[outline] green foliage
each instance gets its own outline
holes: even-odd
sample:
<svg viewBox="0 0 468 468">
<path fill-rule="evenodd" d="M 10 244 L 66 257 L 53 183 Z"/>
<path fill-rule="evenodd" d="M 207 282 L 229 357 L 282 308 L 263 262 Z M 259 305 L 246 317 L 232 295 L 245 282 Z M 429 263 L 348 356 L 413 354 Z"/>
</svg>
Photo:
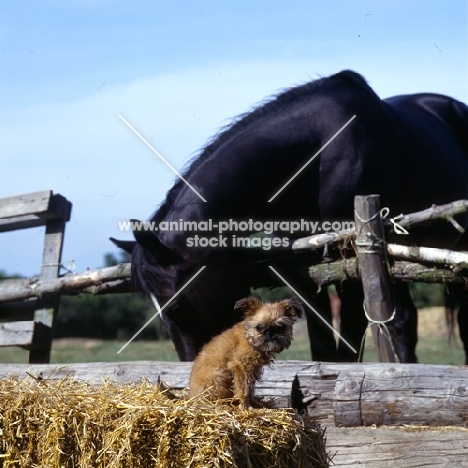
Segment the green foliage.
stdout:
<svg viewBox="0 0 468 468">
<path fill-rule="evenodd" d="M 110 253 L 105 254 L 104 257 L 104 265 L 105 267 L 109 267 L 114 266 L 120 263 L 130 263 L 131 261 L 131 255 L 126 252 L 122 251 L 120 253 L 120 258 L 117 258 L 114 254 Z"/>
<path fill-rule="evenodd" d="M 22 276 L 18 274 L 6 274 L 8 273 L 4 270 L 0 270 L 0 280 L 7 279 L 14 279 L 21 278 Z"/>
<path fill-rule="evenodd" d="M 289 298 L 294 295 L 289 288 L 285 286 L 280 286 L 282 287 L 270 288 L 266 287 L 251 289 L 251 294 L 256 296 L 260 298 L 264 302 L 274 302 Z"/>
<path fill-rule="evenodd" d="M 422 308 L 431 307 L 444 306 L 444 286 L 440 284 L 420 283 L 410 283 L 409 287 L 411 296 L 415 304 L 418 309 Z"/>
<path fill-rule="evenodd" d="M 155 315 L 156 311 L 152 305 L 140 295 L 126 293 L 128 294 L 114 294 L 95 296 L 84 294 L 77 296 L 61 296 L 59 311 L 54 326 L 54 338 L 77 337 L 112 340 L 121 339 L 126 340 L 130 338 L 138 331 Z M 158 316 L 139 334 L 137 339 L 167 339 L 168 335 L 161 320 Z M 122 251 L 119 258 L 112 254 L 105 254 L 104 263 L 106 267 L 130 261 L 130 256 Z"/>
<path fill-rule="evenodd" d="M 61 299 L 59 310 L 54 326 L 54 338 L 75 337 L 81 337 L 112 340 L 119 339 L 129 339 L 156 313 L 155 309 L 144 299 L 136 295 L 128 294 L 114 294 L 101 296 L 83 295 L 74 297 L 64 296 Z M 137 339 L 165 339 L 167 335 L 158 317 L 141 332 Z"/>
</svg>

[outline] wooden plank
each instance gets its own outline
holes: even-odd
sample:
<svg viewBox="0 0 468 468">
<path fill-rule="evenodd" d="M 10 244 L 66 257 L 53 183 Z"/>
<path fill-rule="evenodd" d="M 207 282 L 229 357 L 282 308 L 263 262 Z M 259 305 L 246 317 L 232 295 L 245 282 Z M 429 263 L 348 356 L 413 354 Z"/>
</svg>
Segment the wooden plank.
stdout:
<svg viewBox="0 0 468 468">
<path fill-rule="evenodd" d="M 55 219 L 59 219 L 67 223 L 70 220 L 72 207 L 72 203 L 67 200 L 66 198 L 59 194 L 54 194 L 51 198 L 48 212 L 47 213 L 39 214 L 42 217 L 49 220 Z"/>
<path fill-rule="evenodd" d="M 0 219 L 0 232 L 6 232 L 24 229 L 31 228 L 40 227 L 44 226 L 46 221 L 38 216 L 34 215 L 23 215 L 25 216 L 20 216 L 3 219 Z"/>
<path fill-rule="evenodd" d="M 48 220 L 56 219 L 60 219 L 66 222 L 70 219 L 72 204 L 61 195 L 53 193 L 49 190 L 0 199 L 0 232 L 36 227 L 46 225 Z"/>
<path fill-rule="evenodd" d="M 356 239 L 357 254 L 364 293 L 364 303 L 367 316 L 372 324 L 371 329 L 373 335 L 375 346 L 381 362 L 401 362 L 393 324 L 390 320 L 394 310 L 394 302 L 391 295 L 387 271 L 383 231 L 380 214 L 380 195 L 367 195 L 365 196 L 356 196 L 354 204 L 355 213 Z"/>
<path fill-rule="evenodd" d="M 7 218 L 27 215 L 43 213 L 48 211 L 51 199 L 53 194 L 51 190 L 44 190 L 46 191 L 41 191 L 25 194 L 0 199 L 0 218 Z"/>
<path fill-rule="evenodd" d="M 65 225 L 66 221 L 62 219 L 55 220 L 51 220 L 47 221 L 44 243 L 41 272 L 41 279 L 46 281 L 57 278 L 59 275 L 60 265 L 65 229 Z"/>
<path fill-rule="evenodd" d="M 53 336 L 53 323 L 58 309 L 59 299 L 59 295 L 55 294 L 48 294 L 40 297 L 38 304 L 38 309 L 34 312 L 35 329 L 35 333 L 29 359 L 29 363 L 40 363 L 49 362 Z M 52 219 L 47 221 L 44 243 L 43 256 L 41 272 L 41 278 L 45 281 L 58 278 L 59 274 L 66 220 L 60 219 Z"/>
<path fill-rule="evenodd" d="M 19 321 L 15 322 L 6 322 L 0 323 L 0 347 L 13 346 L 27 346 L 31 344 L 33 339 L 34 327 L 34 321 Z"/>
<path fill-rule="evenodd" d="M 358 466 L 364 468 L 417 468 L 468 467 L 468 429 L 449 427 L 434 428 L 420 427 L 394 427 L 370 428 L 366 427 L 354 428 L 345 428 L 327 427 L 326 432 L 327 441 L 326 446 L 330 454 L 334 454 L 332 466 L 341 467 Z"/>
</svg>

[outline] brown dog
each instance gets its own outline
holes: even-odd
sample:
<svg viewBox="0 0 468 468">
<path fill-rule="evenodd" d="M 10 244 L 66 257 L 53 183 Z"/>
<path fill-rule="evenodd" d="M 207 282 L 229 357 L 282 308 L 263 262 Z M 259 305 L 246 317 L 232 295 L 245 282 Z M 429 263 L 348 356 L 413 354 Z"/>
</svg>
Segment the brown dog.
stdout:
<svg viewBox="0 0 468 468">
<path fill-rule="evenodd" d="M 243 313 L 243 320 L 214 338 L 204 346 L 194 362 L 190 378 L 190 396 L 194 396 L 204 392 L 210 397 L 216 399 L 233 398 L 238 400 L 241 408 L 246 409 L 250 406 L 260 406 L 259 402 L 254 397 L 254 390 L 255 382 L 259 380 L 264 366 L 272 363 L 275 355 L 290 346 L 292 339 L 292 329 L 297 317 L 302 317 L 302 306 L 298 300 L 290 299 L 272 303 L 263 303 L 255 297 L 247 297 L 235 303 L 235 310 L 240 309 Z"/>
</svg>

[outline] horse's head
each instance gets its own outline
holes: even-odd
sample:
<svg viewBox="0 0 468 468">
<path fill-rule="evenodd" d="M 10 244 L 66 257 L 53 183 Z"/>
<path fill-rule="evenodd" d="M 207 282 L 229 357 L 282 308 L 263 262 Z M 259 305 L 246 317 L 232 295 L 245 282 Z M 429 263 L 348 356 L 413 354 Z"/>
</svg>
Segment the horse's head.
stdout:
<svg viewBox="0 0 468 468">
<path fill-rule="evenodd" d="M 132 251 L 132 282 L 134 290 L 154 295 L 163 309 L 162 318 L 181 360 L 193 360 L 203 345 L 213 337 L 232 325 L 241 318 L 238 312 L 234 310 L 234 305 L 238 299 L 248 294 L 249 286 L 246 275 L 240 263 L 231 257 L 220 255 L 219 250 L 215 256 L 208 251 L 200 258 L 200 252 L 195 253 L 192 259 L 190 249 L 186 249 L 183 257 L 172 248 L 166 245 L 154 231 L 134 231 L 136 242 Z M 197 275 L 202 266 L 206 267 Z"/>
</svg>

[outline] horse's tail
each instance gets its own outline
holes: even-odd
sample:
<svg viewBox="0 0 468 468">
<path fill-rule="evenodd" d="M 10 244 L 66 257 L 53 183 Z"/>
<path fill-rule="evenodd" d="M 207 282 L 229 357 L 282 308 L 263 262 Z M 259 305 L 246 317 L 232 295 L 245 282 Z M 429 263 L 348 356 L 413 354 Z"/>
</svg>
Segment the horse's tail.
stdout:
<svg viewBox="0 0 468 468">
<path fill-rule="evenodd" d="M 455 330 L 456 316 L 458 311 L 459 305 L 459 299 L 461 291 L 460 285 L 452 284 L 446 284 L 444 288 L 444 300 L 445 316 L 449 337 L 449 342 L 451 342 L 455 335 Z"/>
</svg>

